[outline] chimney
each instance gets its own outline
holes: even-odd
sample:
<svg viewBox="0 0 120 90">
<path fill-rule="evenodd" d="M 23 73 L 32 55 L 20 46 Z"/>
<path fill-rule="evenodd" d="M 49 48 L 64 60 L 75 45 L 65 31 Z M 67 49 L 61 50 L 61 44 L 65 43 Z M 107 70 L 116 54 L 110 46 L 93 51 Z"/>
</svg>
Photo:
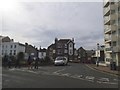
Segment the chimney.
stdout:
<svg viewBox="0 0 120 90">
<path fill-rule="evenodd" d="M 11 42 L 14 42 L 13 38 L 12 40 L 11 38 Z"/>
<path fill-rule="evenodd" d="M 58 38 L 55 38 L 55 44 L 58 40 Z"/>
<path fill-rule="evenodd" d="M 74 42 L 74 38 L 72 38 L 73 43 Z"/>
<path fill-rule="evenodd" d="M 29 43 L 25 43 L 26 47 L 28 44 Z"/>
</svg>

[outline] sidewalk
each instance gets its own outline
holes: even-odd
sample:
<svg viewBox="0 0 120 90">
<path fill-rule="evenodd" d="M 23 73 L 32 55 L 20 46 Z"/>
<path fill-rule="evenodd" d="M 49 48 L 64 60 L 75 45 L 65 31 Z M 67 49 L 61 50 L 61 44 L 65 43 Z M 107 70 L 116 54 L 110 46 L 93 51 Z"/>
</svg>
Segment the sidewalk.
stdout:
<svg viewBox="0 0 120 90">
<path fill-rule="evenodd" d="M 88 67 L 94 69 L 104 72 L 115 75 L 119 76 L 117 75 L 119 74 L 117 70 L 110 70 L 110 67 L 104 66 L 100 66 L 100 64 L 97 68 L 96 64 L 86 64 Z"/>
</svg>

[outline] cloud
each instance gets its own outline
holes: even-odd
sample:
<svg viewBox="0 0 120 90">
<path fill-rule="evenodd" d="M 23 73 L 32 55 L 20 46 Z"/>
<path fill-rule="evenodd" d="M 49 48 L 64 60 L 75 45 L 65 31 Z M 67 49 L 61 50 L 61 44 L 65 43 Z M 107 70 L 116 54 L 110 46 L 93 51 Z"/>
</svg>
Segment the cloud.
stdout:
<svg viewBox="0 0 120 90">
<path fill-rule="evenodd" d="M 102 1 L 101 3 L 95 2 L 22 2 L 24 3 L 20 3 L 19 9 L 15 10 L 17 11 L 12 13 L 6 14 L 3 17 L 2 27 L 3 25 L 3 32 L 2 30 L 3 35 L 7 35 L 13 38 L 17 41 L 24 43 L 27 42 L 33 44 L 38 47 L 41 45 L 42 47 L 46 47 L 52 43 L 54 42 L 54 38 L 56 37 L 61 38 L 75 38 L 76 47 L 83 46 L 88 49 L 93 48 L 96 46 L 96 42 L 100 42 L 102 45 L 103 41 L 103 13 L 102 8 L 103 10 Z"/>
</svg>

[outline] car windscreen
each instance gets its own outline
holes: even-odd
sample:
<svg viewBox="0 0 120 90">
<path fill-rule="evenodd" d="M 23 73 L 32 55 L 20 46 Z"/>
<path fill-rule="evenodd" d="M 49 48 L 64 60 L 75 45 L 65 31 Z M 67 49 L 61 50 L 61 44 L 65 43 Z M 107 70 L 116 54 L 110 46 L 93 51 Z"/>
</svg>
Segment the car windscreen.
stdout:
<svg viewBox="0 0 120 90">
<path fill-rule="evenodd" d="M 59 57 L 55 60 L 65 60 L 67 59 L 63 57 Z"/>
</svg>

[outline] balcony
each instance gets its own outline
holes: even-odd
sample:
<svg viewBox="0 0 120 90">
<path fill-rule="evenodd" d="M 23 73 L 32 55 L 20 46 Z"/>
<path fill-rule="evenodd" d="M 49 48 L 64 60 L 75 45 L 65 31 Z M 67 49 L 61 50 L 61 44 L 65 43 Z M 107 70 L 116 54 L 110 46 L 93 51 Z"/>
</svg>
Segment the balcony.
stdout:
<svg viewBox="0 0 120 90">
<path fill-rule="evenodd" d="M 104 7 L 108 7 L 109 3 L 110 5 L 109 0 L 105 0 L 104 4 L 103 2 Z"/>
<path fill-rule="evenodd" d="M 105 8 L 104 9 L 104 16 L 106 16 L 110 15 L 110 7 L 109 6 Z"/>
<path fill-rule="evenodd" d="M 104 49 L 106 50 L 104 51 L 108 52 L 112 52 L 112 51 L 111 47 L 108 47 Z"/>
<path fill-rule="evenodd" d="M 110 14 L 109 16 L 105 16 L 104 19 L 105 26 L 106 25 L 110 25 Z"/>
<path fill-rule="evenodd" d="M 105 34 L 110 34 L 111 32 L 111 26 L 109 25 L 105 25 Z"/>
<path fill-rule="evenodd" d="M 108 43 L 112 42 L 111 41 L 111 36 L 106 36 L 105 38 L 105 42 Z"/>
<path fill-rule="evenodd" d="M 105 25 L 104 29 L 106 30 L 104 31 L 106 35 L 107 34 L 111 34 L 111 31 L 116 31 L 117 30 L 117 26 L 115 25 Z"/>
<path fill-rule="evenodd" d="M 104 8 L 104 16 L 107 16 L 113 13 L 114 13 L 116 12 L 112 12 L 117 9 L 117 6 L 114 4 L 110 5 L 109 6 Z"/>
</svg>

